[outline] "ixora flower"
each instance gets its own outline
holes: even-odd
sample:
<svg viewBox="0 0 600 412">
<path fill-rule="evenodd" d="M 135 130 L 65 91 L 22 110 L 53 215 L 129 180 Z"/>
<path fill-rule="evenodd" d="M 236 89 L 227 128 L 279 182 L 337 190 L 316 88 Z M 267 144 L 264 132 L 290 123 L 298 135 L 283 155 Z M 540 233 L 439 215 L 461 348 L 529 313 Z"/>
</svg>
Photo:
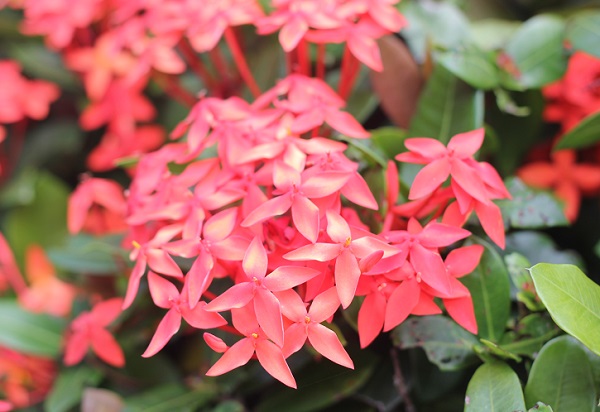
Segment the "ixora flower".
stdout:
<svg viewBox="0 0 600 412">
<path fill-rule="evenodd" d="M 600 189 L 600 167 L 590 163 L 577 163 L 577 153 L 572 150 L 561 150 L 551 154 L 551 162 L 538 161 L 528 164 L 519 169 L 518 176 L 526 183 L 534 187 L 554 190 L 556 196 L 565 202 L 565 215 L 570 222 L 577 220 L 582 195 L 597 194 Z"/>
<path fill-rule="evenodd" d="M 72 321 L 66 338 L 66 342 L 64 360 L 64 364 L 68 366 L 74 365 L 82 361 L 90 347 L 98 357 L 108 364 L 116 367 L 120 367 L 124 366 L 125 362 L 123 351 L 115 339 L 106 328 L 121 314 L 123 301 L 121 298 L 113 298 L 96 304 L 91 311 L 85 311 Z"/>
<path fill-rule="evenodd" d="M 544 111 L 544 118 L 548 121 L 561 124 L 561 132 L 565 133 L 574 127 L 584 118 L 591 114 L 600 112 L 600 58 L 585 53 L 577 50 L 570 58 L 566 74 L 558 81 L 543 88 L 543 93 L 547 101 Z"/>
</svg>

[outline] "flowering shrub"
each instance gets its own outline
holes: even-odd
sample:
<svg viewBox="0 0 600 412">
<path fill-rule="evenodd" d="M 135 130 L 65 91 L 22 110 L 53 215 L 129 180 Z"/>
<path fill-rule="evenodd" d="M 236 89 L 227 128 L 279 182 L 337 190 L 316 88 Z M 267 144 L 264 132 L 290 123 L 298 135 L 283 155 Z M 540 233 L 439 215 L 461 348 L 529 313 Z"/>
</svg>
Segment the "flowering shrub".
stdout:
<svg viewBox="0 0 600 412">
<path fill-rule="evenodd" d="M 562 411 L 594 410 L 600 390 L 594 371 L 599 366 L 600 288 L 574 265 L 597 269 L 593 257 L 562 251 L 540 229 L 568 226 L 569 235 L 584 230 L 587 204 L 580 197 L 598 195 L 600 178 L 594 146 L 600 140 L 599 39 L 588 27 L 600 24 L 600 12 L 591 8 L 566 18 L 537 14 L 522 23 L 472 21 L 452 4 L 410 0 L 256 1 L 252 0 L 139 2 L 131 1 L 47 2 L 15 1 L 5 3 L 0 22 L 10 22 L 6 56 L 0 52 L 0 112 L 2 234 L 0 247 L 0 411 L 28 407 L 60 412 L 81 408 L 120 410 L 335 410 L 359 403 L 358 410 L 524 410 L 533 408 Z M 556 373 L 577 384 L 577 389 L 548 382 Z M 562 232 L 550 232 L 560 243 Z"/>
</svg>

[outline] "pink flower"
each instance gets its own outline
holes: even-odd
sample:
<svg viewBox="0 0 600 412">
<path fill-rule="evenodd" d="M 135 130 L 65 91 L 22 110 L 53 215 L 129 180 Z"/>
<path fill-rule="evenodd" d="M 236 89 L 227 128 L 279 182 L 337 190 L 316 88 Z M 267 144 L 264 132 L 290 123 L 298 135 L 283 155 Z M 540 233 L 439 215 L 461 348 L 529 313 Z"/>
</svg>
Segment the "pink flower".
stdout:
<svg viewBox="0 0 600 412">
<path fill-rule="evenodd" d="M 169 310 L 159 324 L 153 337 L 145 352 L 141 355 L 144 357 L 151 357 L 162 349 L 180 328 L 182 318 L 188 323 L 195 328 L 202 329 L 207 329 L 222 326 L 227 323 L 219 314 L 211 312 L 205 310 L 206 302 L 200 302 L 191 307 L 187 297 L 187 280 L 181 293 L 177 289 L 172 283 L 159 276 L 152 272 L 149 272 L 148 277 L 149 287 L 152 298 L 155 304 L 160 307 Z M 200 294 L 205 291 L 201 289 Z"/>
<path fill-rule="evenodd" d="M 222 311 L 245 306 L 252 301 L 258 323 L 268 338 L 281 347 L 284 341 L 283 326 L 280 304 L 277 298 L 273 293 L 287 290 L 299 285 L 316 276 L 319 272 L 313 269 L 299 266 L 279 266 L 267 276 L 268 256 L 262 243 L 258 238 L 254 238 L 247 250 L 241 265 L 247 280 L 238 283 L 216 298 L 207 305 L 206 310 L 213 311 Z"/>
<path fill-rule="evenodd" d="M 64 365 L 71 366 L 77 364 L 83 359 L 90 346 L 94 352 L 100 359 L 113 366 L 118 367 L 124 366 L 125 361 L 123 351 L 115 339 L 105 328 L 116 319 L 120 314 L 123 301 L 121 298 L 114 298 L 96 304 L 89 312 L 85 311 L 72 321 L 66 341 L 64 360 Z"/>
<path fill-rule="evenodd" d="M 223 356 L 207 371 L 206 376 L 218 376 L 246 364 L 255 353 L 260 363 L 269 374 L 289 387 L 296 388 L 296 382 L 285 360 L 281 347 L 269 340 L 267 335 L 260 327 L 251 304 L 237 309 L 232 309 L 232 319 L 234 327 L 246 336 L 225 350 L 226 345 L 217 337 L 209 334 L 205 334 L 205 341 L 211 341 L 211 347 L 215 347 L 221 351 L 225 348 Z"/>
<path fill-rule="evenodd" d="M 57 99 L 60 93 L 58 87 L 52 83 L 40 80 L 28 80 L 20 74 L 21 68 L 19 64 L 13 61 L 8 60 L 0 61 L 0 82 L 2 86 L 0 89 L 0 123 L 13 123 L 21 120 L 27 117 L 38 120 L 45 118 L 48 114 L 50 103 Z"/>
<path fill-rule="evenodd" d="M 353 369 L 354 365 L 335 332 L 321 324 L 333 316 L 340 304 L 335 288 L 330 288 L 313 299 L 309 310 L 307 311 L 305 304 L 297 293 L 292 290 L 288 290 L 277 293 L 282 309 L 283 315 L 293 323 L 285 329 L 285 343 L 283 347 L 283 352 L 286 357 L 300 350 L 307 339 L 317 352 L 334 362 L 346 367 Z"/>
</svg>

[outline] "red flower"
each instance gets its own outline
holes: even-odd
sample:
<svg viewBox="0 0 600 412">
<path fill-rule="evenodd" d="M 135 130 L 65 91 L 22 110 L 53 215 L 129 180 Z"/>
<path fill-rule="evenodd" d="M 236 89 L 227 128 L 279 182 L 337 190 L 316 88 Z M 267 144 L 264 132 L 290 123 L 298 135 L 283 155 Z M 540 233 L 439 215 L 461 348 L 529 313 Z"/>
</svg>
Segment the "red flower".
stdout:
<svg viewBox="0 0 600 412">
<path fill-rule="evenodd" d="M 125 362 L 123 351 L 113 336 L 105 328 L 116 319 L 122 311 L 121 307 L 123 302 L 122 298 L 114 298 L 96 304 L 90 312 L 85 311 L 72 321 L 67 338 L 66 343 L 64 359 L 64 365 L 71 366 L 77 364 L 83 359 L 90 346 L 94 352 L 100 359 L 113 366 L 118 367 L 124 366 Z"/>
</svg>

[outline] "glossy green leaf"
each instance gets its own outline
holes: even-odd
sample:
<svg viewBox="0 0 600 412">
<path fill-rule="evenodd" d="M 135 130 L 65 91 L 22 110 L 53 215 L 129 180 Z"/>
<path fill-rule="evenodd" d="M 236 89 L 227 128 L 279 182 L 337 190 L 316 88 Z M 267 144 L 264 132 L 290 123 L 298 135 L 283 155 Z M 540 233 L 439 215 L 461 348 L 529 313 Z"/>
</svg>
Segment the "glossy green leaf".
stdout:
<svg viewBox="0 0 600 412">
<path fill-rule="evenodd" d="M 478 89 L 489 90 L 499 86 L 498 70 L 496 66 L 492 55 L 481 50 L 474 46 L 454 48 L 438 53 L 438 62 L 456 76 L 470 85 Z"/>
<path fill-rule="evenodd" d="M 555 146 L 555 150 L 568 149 L 576 149 L 590 146 L 600 141 L 600 112 L 588 116 L 578 123 L 577 126 L 572 129 L 564 135 L 561 138 Z"/>
<path fill-rule="evenodd" d="M 497 201 L 498 206 L 501 208 L 502 214 L 506 222 L 510 227 L 524 229 L 530 229 L 569 225 L 563 211 L 562 202 L 549 192 L 534 189 L 529 187 L 518 178 L 514 177 L 508 179 L 505 183 L 507 188 L 512 195 L 512 199 Z"/>
<path fill-rule="evenodd" d="M 290 412 L 315 411 L 323 409 L 338 402 L 348 396 L 354 393 L 367 382 L 372 375 L 377 363 L 377 358 L 369 352 L 365 352 L 356 357 L 352 356 L 356 367 L 353 371 L 329 362 L 312 363 L 308 365 L 299 372 L 294 374 L 296 378 L 298 390 L 279 386 L 276 392 L 268 394 L 255 410 L 257 412 L 283 411 Z"/>
<path fill-rule="evenodd" d="M 471 243 L 483 245 L 485 249 L 479 264 L 473 273 L 461 279 L 462 283 L 471 291 L 478 327 L 478 336 L 493 342 L 498 342 L 504 332 L 509 317 L 510 305 L 510 283 L 508 273 L 502 258 L 491 244 L 481 239 L 477 239 Z"/>
<path fill-rule="evenodd" d="M 542 349 L 532 365 L 525 391 L 526 404 L 530 407 L 539 401 L 552 406 L 554 412 L 594 412 L 596 399 L 593 374 L 584 349 L 570 336 L 561 336 L 547 343 Z"/>
<path fill-rule="evenodd" d="M 530 271 L 538 294 L 556 323 L 559 327 L 579 340 L 595 353 L 600 356 L 600 287 L 583 273 L 578 267 L 571 265 L 565 265 L 541 263 L 534 266 Z"/>
<path fill-rule="evenodd" d="M 483 345 L 475 348 L 480 355 L 485 354 L 484 361 L 487 356 L 488 359 L 490 354 L 498 358 L 506 360 L 513 360 L 517 362 L 521 362 L 521 357 L 513 352 L 507 350 L 495 343 L 485 339 L 480 339 L 480 341 Z"/>
<path fill-rule="evenodd" d="M 594 10 L 587 10 L 573 16 L 568 22 L 567 29 L 567 38 L 575 50 L 580 50 L 600 58 L 600 11 Z"/>
<path fill-rule="evenodd" d="M 205 382 L 192 389 L 188 389 L 181 385 L 177 384 L 169 384 L 157 387 L 140 394 L 125 399 L 125 407 L 123 412 L 169 412 L 173 411 L 190 412 L 194 411 L 213 400 L 218 394 L 218 388 L 211 384 Z"/>
<path fill-rule="evenodd" d="M 47 412 L 67 412 L 81 401 L 83 390 L 89 386 L 94 387 L 99 383 L 102 378 L 102 373 L 99 369 L 95 369 L 88 366 L 83 365 L 64 370 L 58 375 L 49 394 L 46 398 L 44 403 L 44 407 Z"/>
<path fill-rule="evenodd" d="M 61 248 L 49 249 L 48 254 L 49 258 L 56 267 L 76 273 L 95 274 L 116 274 L 119 269 L 117 263 L 117 259 L 121 259 L 126 262 L 125 257 L 120 247 L 121 236 L 111 236 L 95 237 L 83 234 L 80 234 L 69 238 L 66 245 Z"/>
<path fill-rule="evenodd" d="M 540 87 L 560 78 L 565 72 L 567 65 L 567 57 L 563 45 L 565 33 L 565 23 L 560 17 L 549 15 L 538 15 L 526 21 L 510 40 L 505 49 L 506 53 L 512 58 L 520 73 L 518 80 L 523 87 L 530 88 Z"/>
<path fill-rule="evenodd" d="M 212 408 L 212 412 L 244 412 L 247 410 L 246 409 L 242 403 L 232 400 L 228 400 L 218 404 L 213 410 Z"/>
<path fill-rule="evenodd" d="M 516 373 L 507 365 L 500 362 L 494 362 L 490 363 L 485 363 L 476 370 L 468 385 L 465 400 L 465 412 L 502 411 L 521 411 L 525 409 L 525 405 L 522 388 Z"/>
<path fill-rule="evenodd" d="M 44 314 L 36 314 L 23 310 L 16 301 L 10 300 L 2 300 L 0 303 L 0 345 L 2 345 L 25 353 L 47 357 L 56 357 L 61 351 L 63 340 L 63 331 L 66 325 L 63 319 L 57 318 Z"/>
<path fill-rule="evenodd" d="M 427 83 L 418 102 L 417 109 L 409 127 L 408 136 L 429 137 L 437 139 L 446 144 L 452 136 L 459 133 L 476 129 L 483 126 L 483 117 L 484 109 L 483 92 L 473 88 L 458 78 L 441 65 L 437 65 Z"/>
<path fill-rule="evenodd" d="M 392 337 L 395 345 L 402 349 L 420 347 L 424 349 L 429 360 L 443 370 L 456 370 L 464 368 L 477 362 L 477 358 L 474 356 L 473 347 L 479 343 L 476 337 L 445 316 L 412 317 L 393 330 Z"/>
</svg>

